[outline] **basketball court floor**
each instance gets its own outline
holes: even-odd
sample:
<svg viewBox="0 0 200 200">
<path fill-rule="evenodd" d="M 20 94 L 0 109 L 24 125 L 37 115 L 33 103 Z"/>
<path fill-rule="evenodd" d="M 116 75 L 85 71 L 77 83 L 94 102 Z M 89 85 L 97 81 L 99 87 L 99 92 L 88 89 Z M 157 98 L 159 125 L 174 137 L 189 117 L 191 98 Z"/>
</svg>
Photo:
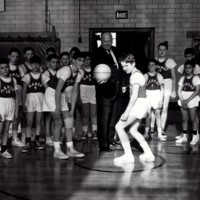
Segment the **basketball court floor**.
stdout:
<svg viewBox="0 0 200 200">
<path fill-rule="evenodd" d="M 12 160 L 0 158 L 0 200 L 15 200 L 19 199 L 26 200 L 116 200 L 172 200 L 195 200 L 199 199 L 200 193 L 200 150 L 198 145 L 194 146 L 187 144 L 177 146 L 175 143 L 175 136 L 180 132 L 181 118 L 179 110 L 170 109 L 167 131 L 168 137 L 167 142 L 162 142 L 158 141 L 157 135 L 153 134 L 152 141 L 149 143 L 156 158 L 154 162 L 147 162 L 143 163 L 139 161 L 140 152 L 133 147 L 133 151 L 135 158 L 135 164 L 129 164 L 115 165 L 112 160 L 123 153 L 122 149 L 115 149 L 111 152 L 104 152 L 102 153 L 98 151 L 98 143 L 90 139 L 83 141 L 76 141 L 75 145 L 77 149 L 85 153 L 85 158 L 71 158 L 68 160 L 57 160 L 53 158 L 53 148 L 49 147 L 42 151 L 35 150 L 34 148 L 26 154 L 22 154 L 19 148 L 12 147 L 10 150 L 14 156 Z"/>
</svg>

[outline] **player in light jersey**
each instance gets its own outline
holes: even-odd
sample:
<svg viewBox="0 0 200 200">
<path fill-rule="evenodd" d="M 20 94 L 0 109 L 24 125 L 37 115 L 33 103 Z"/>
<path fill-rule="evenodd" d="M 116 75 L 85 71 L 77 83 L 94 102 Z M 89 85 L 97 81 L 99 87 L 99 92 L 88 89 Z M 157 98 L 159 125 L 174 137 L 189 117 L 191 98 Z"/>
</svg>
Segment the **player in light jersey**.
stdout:
<svg viewBox="0 0 200 200">
<path fill-rule="evenodd" d="M 197 110 L 197 109 L 199 102 L 199 101 L 200 79 L 198 75 L 194 75 L 194 69 L 195 65 L 193 61 L 189 60 L 185 62 L 184 67 L 184 75 L 180 78 L 178 90 L 178 95 L 179 97 L 178 104 L 181 108 L 182 118 L 182 137 L 176 140 L 177 145 L 178 144 L 182 143 L 186 143 L 188 139 L 187 135 L 188 129 L 188 124 L 189 114 L 191 119 L 192 125 L 192 141 L 189 143 L 192 145 L 196 145 L 199 139 L 197 134 L 198 124 L 196 120 Z"/>
<path fill-rule="evenodd" d="M 192 60 L 194 61 L 194 49 L 192 48 L 186 48 L 184 52 L 185 61 Z M 178 76 L 177 80 L 179 80 L 182 75 L 183 77 L 184 73 L 184 64 L 183 64 L 179 66 L 177 70 L 177 74 Z M 196 75 L 200 75 L 200 67 L 196 62 L 194 68 L 193 73 Z M 196 122 L 199 128 L 199 123 L 198 114 L 196 117 Z M 174 138 L 176 139 L 179 139 L 184 135 L 180 134 L 182 135 L 178 135 Z M 198 133 L 198 128 L 197 130 L 197 135 Z"/>
<path fill-rule="evenodd" d="M 168 109 L 170 100 L 170 96 L 172 98 L 176 98 L 176 73 L 175 71 L 176 63 L 172 58 L 168 58 L 167 56 L 168 46 L 168 42 L 163 42 L 158 45 L 158 58 L 155 59 L 158 61 L 157 71 L 163 76 L 164 80 L 164 93 L 163 104 L 161 114 L 161 121 L 162 135 L 164 135 L 167 137 L 166 133 L 165 132 L 167 118 L 168 114 Z"/>
<path fill-rule="evenodd" d="M 140 161 L 154 161 L 155 158 L 150 148 L 142 134 L 138 132 L 138 129 L 142 118 L 145 117 L 147 110 L 147 106 L 145 83 L 145 78 L 143 74 L 136 68 L 135 58 L 133 53 L 129 53 L 124 55 L 121 59 L 121 64 L 123 69 L 127 74 L 131 74 L 130 79 L 130 99 L 126 109 L 122 115 L 121 115 L 120 119 L 116 125 L 116 131 L 119 136 L 122 146 L 124 150 L 124 155 L 121 156 L 114 159 L 114 163 L 133 163 L 135 159 L 131 149 L 131 147 L 128 135 L 125 130 L 126 127 L 130 126 L 129 132 L 139 143 L 144 152 L 144 153 L 140 155 Z"/>
<path fill-rule="evenodd" d="M 84 74 L 83 70 L 79 68 L 83 65 L 84 59 L 83 53 L 78 52 L 74 57 L 73 64 L 69 66 L 65 66 L 58 70 L 55 78 L 48 83 L 48 87 L 46 91 L 43 106 L 43 111 L 47 111 L 51 113 L 52 116 L 55 121 L 55 125 L 53 133 L 54 143 L 54 157 L 58 159 L 67 159 L 70 157 L 84 157 L 84 154 L 79 152 L 75 150 L 72 139 L 73 133 L 72 129 L 73 129 L 74 122 L 73 117 L 75 106 L 77 95 L 78 88 L 81 80 Z M 65 125 L 66 131 L 66 135 L 67 143 L 66 141 L 67 149 L 67 155 L 62 151 L 60 145 L 60 134 L 62 125 L 62 118 L 63 120 Z M 73 89 L 71 97 L 71 107 L 70 109 L 66 100 L 66 96 L 65 91 L 67 87 L 73 85 Z"/>
</svg>

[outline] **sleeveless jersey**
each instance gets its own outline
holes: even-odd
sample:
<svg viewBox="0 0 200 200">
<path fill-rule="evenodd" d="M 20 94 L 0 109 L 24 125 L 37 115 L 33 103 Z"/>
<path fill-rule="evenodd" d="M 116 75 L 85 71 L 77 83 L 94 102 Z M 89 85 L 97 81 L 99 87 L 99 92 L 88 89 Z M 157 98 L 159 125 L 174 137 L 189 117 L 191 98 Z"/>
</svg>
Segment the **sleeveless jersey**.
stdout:
<svg viewBox="0 0 200 200">
<path fill-rule="evenodd" d="M 10 73 L 9 71 L 10 76 L 15 78 L 17 82 L 17 85 L 22 85 L 21 78 L 18 67 L 17 65 L 15 70 L 11 70 L 10 68 Z"/>
<path fill-rule="evenodd" d="M 139 85 L 138 98 L 146 98 L 146 85 L 144 84 L 143 86 Z M 134 75 L 136 73 L 141 73 L 142 74 L 139 70 L 135 72 L 134 71 Z M 132 94 L 133 90 L 132 92 L 132 88 L 130 88 L 130 94 Z"/>
<path fill-rule="evenodd" d="M 30 82 L 27 88 L 27 93 L 44 93 L 45 88 L 44 87 L 42 83 L 42 73 L 40 73 L 40 77 L 38 79 L 34 79 L 31 74 L 32 73 L 29 73 L 30 77 Z"/>
<path fill-rule="evenodd" d="M 166 58 L 163 62 L 159 62 L 157 59 L 158 64 L 157 67 L 157 71 L 162 75 L 164 79 L 169 79 L 170 78 L 171 79 L 172 78 L 171 73 L 171 69 L 170 69 L 166 66 L 166 62 L 167 60 Z"/>
<path fill-rule="evenodd" d="M 6 82 L 1 79 L 0 80 L 0 87 L 1 85 L 0 92 L 0 97 L 5 98 L 15 98 L 15 95 L 14 82 L 12 77 L 10 82 Z"/>
<path fill-rule="evenodd" d="M 71 73 L 70 77 L 66 80 L 62 89 L 61 92 L 65 92 L 63 91 L 69 86 L 73 85 L 75 81 L 77 73 L 77 71 L 73 76 L 73 73 L 71 68 L 70 66 Z M 58 79 L 56 75 L 52 77 L 53 78 L 49 80 L 48 85 L 50 87 L 54 89 L 56 89 L 58 81 Z"/>
<path fill-rule="evenodd" d="M 160 85 L 157 78 L 157 74 L 153 75 L 155 76 L 150 76 L 147 72 L 148 78 L 146 85 L 146 89 L 149 90 L 160 90 Z"/>
<path fill-rule="evenodd" d="M 73 73 L 72 69 L 71 68 L 70 66 L 71 72 L 71 73 L 70 77 L 66 80 L 64 85 L 61 91 L 64 92 L 65 89 L 70 86 L 73 86 L 75 82 L 76 77 L 78 73 L 78 71 L 77 71 Z"/>
<path fill-rule="evenodd" d="M 92 76 L 92 72 L 87 72 L 89 71 L 84 70 L 84 76 L 81 81 L 80 84 L 83 85 L 95 85 L 95 82 Z"/>
<path fill-rule="evenodd" d="M 182 91 L 188 92 L 195 91 L 195 87 L 193 83 L 192 84 L 193 77 L 192 75 L 192 77 L 188 79 L 188 78 L 185 77 L 183 82 L 183 86 Z"/>
<path fill-rule="evenodd" d="M 25 62 L 24 65 L 26 69 L 26 74 L 30 73 L 32 71 Z"/>
</svg>

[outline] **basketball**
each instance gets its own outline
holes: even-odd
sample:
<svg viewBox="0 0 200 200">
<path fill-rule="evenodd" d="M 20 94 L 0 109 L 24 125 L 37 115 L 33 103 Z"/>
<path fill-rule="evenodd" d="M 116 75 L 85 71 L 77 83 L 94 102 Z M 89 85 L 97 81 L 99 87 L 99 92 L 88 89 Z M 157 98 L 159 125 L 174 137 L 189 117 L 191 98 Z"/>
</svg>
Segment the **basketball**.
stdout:
<svg viewBox="0 0 200 200">
<path fill-rule="evenodd" d="M 105 64 L 101 64 L 97 65 L 94 69 L 94 73 L 93 71 L 94 76 L 97 81 L 108 81 L 111 76 L 111 70 L 109 66 Z"/>
</svg>

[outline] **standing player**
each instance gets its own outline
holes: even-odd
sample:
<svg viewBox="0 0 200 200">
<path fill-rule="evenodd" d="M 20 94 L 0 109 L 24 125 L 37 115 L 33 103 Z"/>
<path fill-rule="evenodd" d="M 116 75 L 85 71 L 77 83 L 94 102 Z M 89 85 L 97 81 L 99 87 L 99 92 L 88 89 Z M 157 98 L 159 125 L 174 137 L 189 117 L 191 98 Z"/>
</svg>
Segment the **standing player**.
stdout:
<svg viewBox="0 0 200 200">
<path fill-rule="evenodd" d="M 189 60 L 185 62 L 184 67 L 184 75 L 180 78 L 178 90 L 178 94 L 179 98 L 178 103 L 180 107 L 181 105 L 182 120 L 183 118 L 182 125 L 182 137 L 181 137 L 175 142 L 178 144 L 182 143 L 186 143 L 188 139 L 187 137 L 188 127 L 188 122 L 189 114 L 191 119 L 192 125 L 192 141 L 189 143 L 192 145 L 196 145 L 199 139 L 197 134 L 197 130 L 198 126 L 196 119 L 198 103 L 199 103 L 199 98 L 200 80 L 199 76 L 195 75 L 194 74 L 194 69 L 195 65 L 193 61 Z"/>
<path fill-rule="evenodd" d="M 88 52 L 86 52 L 85 55 L 85 60 L 83 66 L 84 72 L 84 76 L 82 79 L 80 83 L 80 95 L 82 110 L 81 114 L 82 124 L 83 133 L 81 137 L 81 139 L 85 139 L 92 136 L 94 140 L 97 140 L 97 125 L 96 106 L 96 97 L 95 84 L 91 70 L 91 54 Z M 89 120 L 91 116 L 92 128 L 92 133 L 91 136 L 88 132 Z"/>
<path fill-rule="evenodd" d="M 59 61 L 58 56 L 54 54 L 50 54 L 47 58 L 48 65 L 48 69 L 47 70 L 46 69 L 44 73 L 48 78 L 49 76 L 49 82 L 55 78 L 56 77 L 56 73 L 59 65 Z M 45 115 L 45 125 L 46 141 L 46 145 L 49 146 L 53 146 L 53 143 L 51 135 L 52 131 L 53 130 L 51 130 L 54 125 L 55 125 L 53 120 L 52 120 L 51 116 L 49 112 L 46 112 Z M 48 85 L 48 82 L 47 83 Z"/>
<path fill-rule="evenodd" d="M 19 97 L 19 101 L 20 109 L 22 106 L 22 101 L 20 97 L 21 97 L 22 87 L 21 79 L 20 74 L 18 63 L 20 53 L 19 49 L 15 48 L 13 48 L 9 51 L 8 58 L 9 58 L 10 76 L 15 78 L 17 82 Z M 21 142 L 18 137 L 18 126 L 20 122 L 21 117 L 18 118 L 14 118 L 12 124 L 12 137 L 13 135 L 12 142 L 12 146 L 19 147 L 23 147 L 24 145 L 25 144 Z M 21 116 L 21 109 L 17 110 L 19 111 L 19 116 Z"/>
<path fill-rule="evenodd" d="M 18 89 L 16 79 L 10 76 L 9 73 L 9 67 L 8 62 L 5 58 L 0 58 L 0 133 L 1 147 L 0 156 L 6 158 L 12 158 L 12 155 L 7 151 L 8 145 L 7 147 L 8 134 L 10 123 L 14 120 L 12 119 L 17 119 L 18 115 Z"/>
<path fill-rule="evenodd" d="M 184 52 L 185 61 L 191 60 L 194 61 L 194 49 L 192 48 L 186 48 Z M 182 75 L 183 77 L 184 71 L 184 64 L 183 64 L 179 66 L 177 70 L 178 74 L 177 72 L 178 76 L 178 81 Z M 200 67 L 199 65 L 195 63 L 195 66 L 193 72 L 196 75 L 200 75 Z M 196 122 L 199 129 L 199 123 L 198 114 L 196 117 Z M 182 137 L 182 133 L 181 135 L 178 135 L 174 138 L 179 139 Z M 198 133 L 198 128 L 197 131 Z"/>
<path fill-rule="evenodd" d="M 176 96 L 176 71 L 175 73 L 176 62 L 172 59 L 167 57 L 168 46 L 168 42 L 163 42 L 158 45 L 158 59 L 157 57 L 158 64 L 157 71 L 163 76 L 164 80 L 164 92 L 163 105 L 161 113 L 161 121 L 162 135 L 167 136 L 165 132 L 164 133 L 166 124 L 168 114 L 168 110 L 170 99 L 170 97 L 175 98 Z"/>
<path fill-rule="evenodd" d="M 48 78 L 42 73 L 40 71 L 41 60 L 39 56 L 34 55 L 30 60 L 32 71 L 24 76 L 22 79 L 23 83 L 23 110 L 26 114 L 26 123 L 27 121 L 26 128 L 26 146 L 21 151 L 25 153 L 28 152 L 31 146 L 31 130 L 34 119 L 35 114 L 36 115 L 35 119 L 36 125 L 36 133 L 35 148 L 39 150 L 41 150 L 44 148 L 40 143 L 39 139 L 41 130 L 42 114 L 42 110 L 44 91 L 47 86 L 46 85 Z"/>
<path fill-rule="evenodd" d="M 30 64 L 30 59 L 33 57 L 34 53 L 34 49 L 31 47 L 25 47 L 23 51 L 24 61 L 24 62 L 19 65 L 19 70 L 21 78 L 26 74 L 31 72 L 32 71 L 31 62 Z M 25 144 L 26 136 L 26 122 L 25 118 L 26 119 L 24 111 L 23 113 L 22 104 L 22 92 L 18 95 L 20 95 L 19 100 L 20 98 L 19 103 L 20 107 L 19 107 L 21 119 L 21 123 L 22 135 L 21 139 L 23 143 L 24 144 Z M 32 128 L 32 133 L 35 132 L 34 128 L 33 130 Z"/>
<path fill-rule="evenodd" d="M 145 138 L 151 137 L 150 133 L 149 135 L 149 130 L 151 118 L 151 112 L 153 112 L 154 113 L 156 118 L 157 126 L 158 137 L 160 141 L 166 141 L 166 136 L 165 138 L 162 134 L 161 123 L 160 109 L 161 111 L 163 100 L 163 85 L 164 81 L 162 76 L 160 73 L 156 72 L 157 62 L 155 59 L 151 59 L 148 63 L 148 73 L 145 74 L 146 86 L 147 101 L 148 101 L 150 107 L 149 107 L 147 116 L 145 122 Z"/>
<path fill-rule="evenodd" d="M 117 133 L 118 134 L 122 145 L 124 149 L 124 155 L 121 156 L 114 159 L 115 164 L 116 163 L 130 163 L 134 162 L 134 157 L 131 148 L 129 138 L 125 130 L 126 127 L 130 126 L 130 130 L 129 131 L 132 136 L 138 141 L 144 152 L 144 153 L 140 155 L 140 159 L 143 161 L 152 161 L 156 160 L 151 150 L 142 134 L 138 132 L 138 128 L 140 124 L 142 118 L 146 115 L 147 109 L 147 105 L 145 85 L 145 78 L 143 74 L 136 68 L 135 63 L 135 59 L 134 54 L 130 53 L 131 54 L 125 54 L 121 59 L 121 64 L 123 68 L 123 69 L 127 74 L 131 74 L 130 79 L 130 99 L 127 107 L 123 114 L 122 114 L 120 119 L 116 125 L 116 129 Z"/>
</svg>

